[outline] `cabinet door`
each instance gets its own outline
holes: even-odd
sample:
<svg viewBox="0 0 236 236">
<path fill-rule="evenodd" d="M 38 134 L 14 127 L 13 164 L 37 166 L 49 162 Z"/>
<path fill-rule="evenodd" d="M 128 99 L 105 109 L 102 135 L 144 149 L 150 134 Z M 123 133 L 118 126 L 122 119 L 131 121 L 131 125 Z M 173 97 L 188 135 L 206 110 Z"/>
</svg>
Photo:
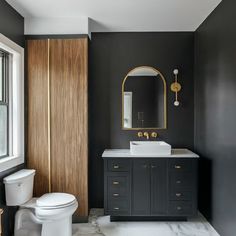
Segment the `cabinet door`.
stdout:
<svg viewBox="0 0 236 236">
<path fill-rule="evenodd" d="M 151 215 L 162 215 L 166 214 L 167 210 L 167 160 L 163 160 L 158 159 L 160 160 L 152 160 L 150 161 L 151 179 Z"/>
<path fill-rule="evenodd" d="M 150 215 L 150 173 L 149 164 L 148 160 L 139 159 L 135 159 L 134 161 L 133 159 L 132 189 L 132 215 L 140 216 L 145 215 Z"/>
<path fill-rule="evenodd" d="M 48 70 L 49 72 L 48 53 L 49 45 L 47 40 L 28 40 L 27 43 L 27 99 L 28 106 L 27 113 L 28 124 L 27 131 L 27 167 L 29 168 L 36 169 L 36 172 L 34 186 L 34 197 L 40 197 L 45 193 L 50 192 L 50 151 L 49 144 L 50 146 L 49 137 L 49 113 L 48 108 L 49 104 L 49 81 Z"/>
<path fill-rule="evenodd" d="M 87 39 L 80 39 L 56 39 L 50 40 L 50 124 L 51 128 L 50 132 L 51 174 L 51 183 L 52 191 L 57 192 L 66 192 L 75 195 L 79 201 L 79 206 L 76 215 L 83 216 L 88 216 L 88 152 L 87 143 L 88 143 L 87 120 Z"/>
</svg>

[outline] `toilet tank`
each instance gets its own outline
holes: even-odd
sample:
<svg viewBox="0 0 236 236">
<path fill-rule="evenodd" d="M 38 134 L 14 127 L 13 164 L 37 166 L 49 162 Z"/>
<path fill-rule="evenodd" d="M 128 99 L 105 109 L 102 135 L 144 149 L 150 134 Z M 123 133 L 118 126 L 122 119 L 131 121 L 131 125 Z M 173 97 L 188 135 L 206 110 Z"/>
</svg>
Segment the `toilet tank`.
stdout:
<svg viewBox="0 0 236 236">
<path fill-rule="evenodd" d="M 35 172 L 35 170 L 31 169 L 23 169 L 15 173 L 4 178 L 6 201 L 7 206 L 18 206 L 25 203 L 31 199 L 33 195 L 33 187 Z"/>
</svg>

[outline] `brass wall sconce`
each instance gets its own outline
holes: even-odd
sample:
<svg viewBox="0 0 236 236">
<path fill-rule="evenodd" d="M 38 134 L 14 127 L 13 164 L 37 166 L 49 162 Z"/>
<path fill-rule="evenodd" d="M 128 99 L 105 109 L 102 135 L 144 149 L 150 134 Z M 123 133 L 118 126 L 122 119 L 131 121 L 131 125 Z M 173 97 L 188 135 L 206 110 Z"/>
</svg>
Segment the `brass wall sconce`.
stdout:
<svg viewBox="0 0 236 236">
<path fill-rule="evenodd" d="M 175 97 L 174 106 L 179 106 L 180 102 L 179 104 L 178 97 L 178 93 L 181 89 L 181 86 L 179 82 L 178 84 L 178 76 L 179 72 L 178 69 L 175 69 L 173 72 L 173 73 L 175 77 L 175 82 L 171 84 L 171 91 L 175 93 Z"/>
</svg>

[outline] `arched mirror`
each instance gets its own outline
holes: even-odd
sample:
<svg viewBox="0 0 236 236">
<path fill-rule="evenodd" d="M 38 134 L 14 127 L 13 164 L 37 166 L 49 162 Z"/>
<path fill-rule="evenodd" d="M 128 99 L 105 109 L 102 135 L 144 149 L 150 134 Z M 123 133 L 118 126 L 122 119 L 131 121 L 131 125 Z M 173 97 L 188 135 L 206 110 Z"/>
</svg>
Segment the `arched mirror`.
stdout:
<svg viewBox="0 0 236 236">
<path fill-rule="evenodd" d="M 128 73 L 124 79 L 122 85 L 122 129 L 127 130 L 155 129 L 166 129 L 167 125 L 166 98 L 166 82 L 162 74 L 157 69 L 147 66 L 143 66 L 135 68 Z"/>
</svg>

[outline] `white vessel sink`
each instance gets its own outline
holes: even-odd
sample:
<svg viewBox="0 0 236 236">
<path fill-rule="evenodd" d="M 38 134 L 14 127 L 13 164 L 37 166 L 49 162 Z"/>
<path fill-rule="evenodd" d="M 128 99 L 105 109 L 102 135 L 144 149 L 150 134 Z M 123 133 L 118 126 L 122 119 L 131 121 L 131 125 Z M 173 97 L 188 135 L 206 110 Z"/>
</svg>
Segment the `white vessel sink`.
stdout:
<svg viewBox="0 0 236 236">
<path fill-rule="evenodd" d="M 170 145 L 163 141 L 131 141 L 130 144 L 130 151 L 131 155 L 171 155 L 171 145 Z"/>
</svg>

